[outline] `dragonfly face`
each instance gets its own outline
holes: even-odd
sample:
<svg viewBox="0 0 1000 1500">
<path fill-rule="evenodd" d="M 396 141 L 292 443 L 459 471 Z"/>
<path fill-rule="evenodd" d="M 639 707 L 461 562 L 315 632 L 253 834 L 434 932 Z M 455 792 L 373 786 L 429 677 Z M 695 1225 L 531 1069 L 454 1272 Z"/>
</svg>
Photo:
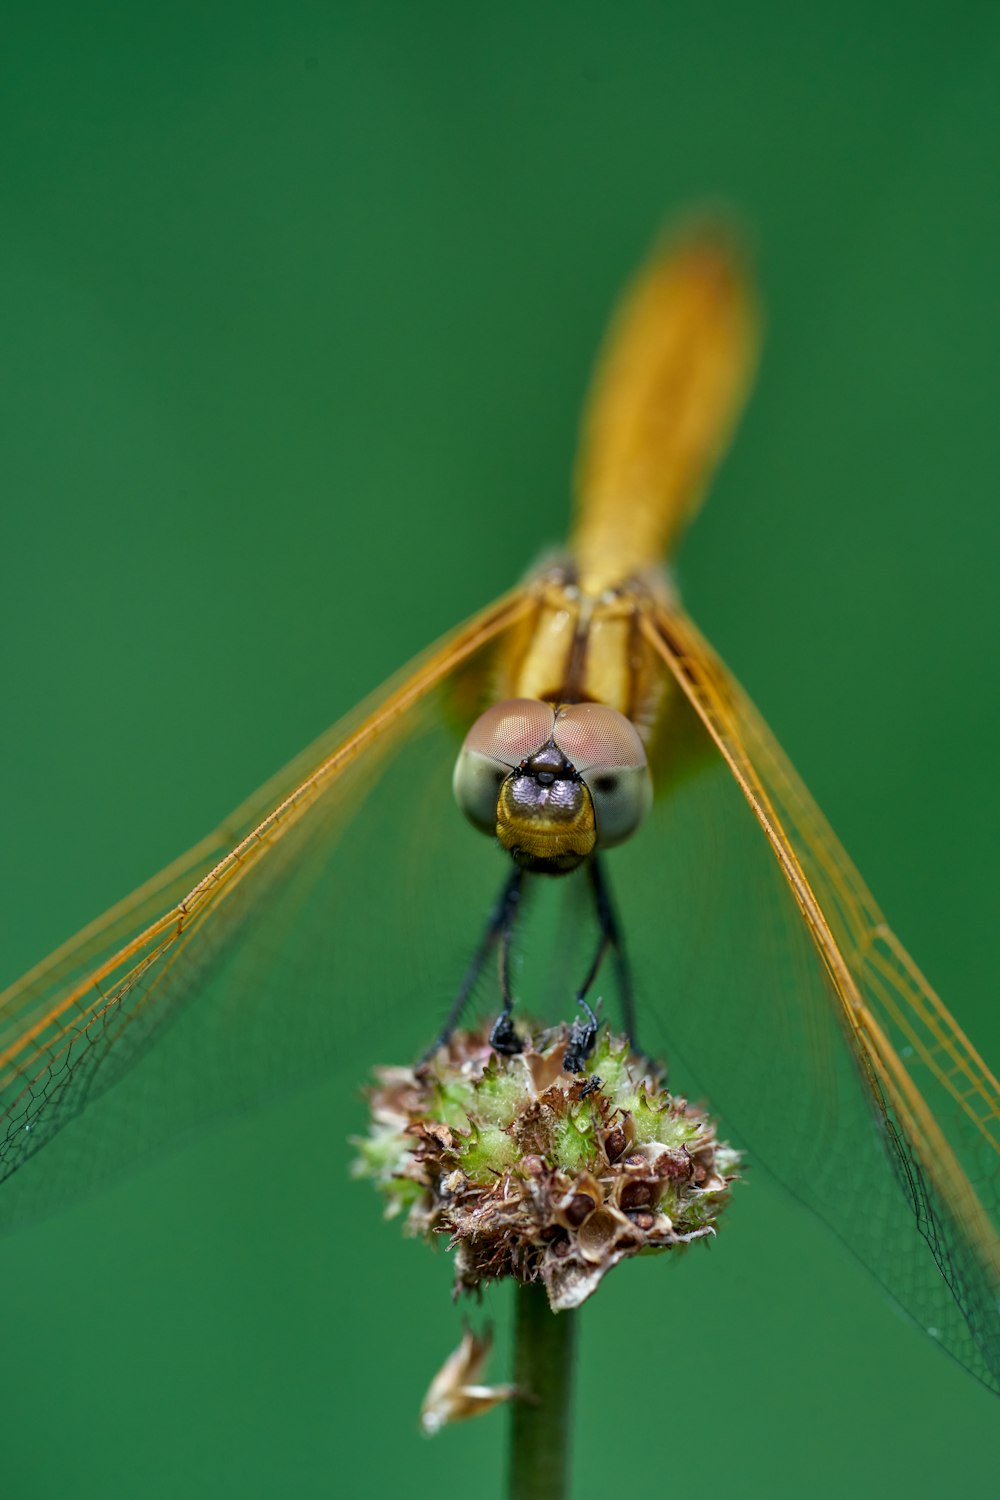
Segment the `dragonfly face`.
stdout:
<svg viewBox="0 0 1000 1500">
<path fill-rule="evenodd" d="M 985 1061 L 917 968 L 757 712 L 659 574 L 723 449 L 749 380 L 755 343 L 753 301 L 739 254 L 719 230 L 699 232 L 654 255 L 623 306 L 596 381 L 578 467 L 576 517 L 565 560 L 533 576 L 424 653 L 181 858 L 50 956 L 0 997 L 0 1225 L 48 1208 L 224 1107 L 249 1102 L 335 1056 L 346 1029 L 393 1005 L 433 1030 L 426 989 L 402 994 L 391 951 L 422 952 L 440 990 L 469 962 L 455 1000 L 462 1003 L 496 948 L 501 1013 L 510 1011 L 510 935 L 526 877 L 559 872 L 544 890 L 588 890 L 597 943 L 580 954 L 580 978 L 556 1003 L 586 991 L 604 956 L 611 955 L 627 1015 L 633 980 L 643 1042 L 683 1065 L 733 1138 L 833 1228 L 916 1323 L 993 1390 L 1000 1390 L 1000 1090 Z M 445 807 L 451 770 L 460 808 L 503 849 L 509 874 L 471 961 L 453 915 L 488 908 L 495 865 Z M 602 864 L 606 848 L 628 924 L 629 965 Z M 396 942 L 358 942 L 374 911 Z M 368 884 L 372 848 L 384 856 Z"/>
<path fill-rule="evenodd" d="M 494 835 L 519 866 L 537 873 L 558 874 L 574 870 L 598 848 L 610 848 L 628 838 L 638 827 L 651 805 L 652 789 L 643 742 L 634 725 L 615 709 L 596 703 L 553 704 L 518 698 L 494 706 L 481 715 L 468 734 L 456 762 L 453 784 L 457 803 L 473 825 Z"/>
</svg>

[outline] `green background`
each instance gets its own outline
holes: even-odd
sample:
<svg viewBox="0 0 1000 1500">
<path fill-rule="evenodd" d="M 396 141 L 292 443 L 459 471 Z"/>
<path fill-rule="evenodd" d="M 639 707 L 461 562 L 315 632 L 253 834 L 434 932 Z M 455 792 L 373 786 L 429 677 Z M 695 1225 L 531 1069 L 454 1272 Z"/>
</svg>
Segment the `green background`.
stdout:
<svg viewBox="0 0 1000 1500">
<path fill-rule="evenodd" d="M 715 196 L 738 206 L 756 234 L 769 328 L 760 382 L 736 446 L 684 551 L 680 575 L 691 610 L 760 704 L 905 940 L 989 1057 L 998 1054 L 995 969 L 997 443 L 998 25 L 991 5 L 799 5 L 25 4 L 7 0 L 0 77 L 0 414 L 5 981 L 177 852 L 414 650 L 504 588 L 563 526 L 577 412 L 593 351 L 614 293 L 670 211 Z M 362 1186 L 345 1184 L 345 1136 L 361 1119 L 356 1101 L 320 1086 L 218 1127 L 83 1204 L 1 1242 L 0 1484 L 10 1497 L 501 1494 L 503 1416 L 422 1441 L 415 1419 L 424 1385 L 458 1335 L 446 1259 L 400 1239 Z M 575 1495 L 664 1488 L 708 1495 L 932 1495 L 988 1489 L 996 1474 L 996 1402 L 892 1312 L 861 1270 L 758 1174 L 713 1254 L 619 1270 L 583 1316 Z"/>
</svg>

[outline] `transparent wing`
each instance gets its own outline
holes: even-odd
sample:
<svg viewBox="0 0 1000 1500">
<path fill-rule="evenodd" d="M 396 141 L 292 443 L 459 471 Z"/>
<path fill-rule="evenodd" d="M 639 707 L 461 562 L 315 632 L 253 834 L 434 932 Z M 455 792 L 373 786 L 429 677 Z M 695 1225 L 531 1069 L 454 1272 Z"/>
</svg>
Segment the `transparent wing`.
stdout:
<svg viewBox="0 0 1000 1500">
<path fill-rule="evenodd" d="M 830 1225 L 912 1317 L 987 1385 L 1000 1389 L 1000 1247 L 998 1237 L 1000 1102 L 996 1080 L 887 926 L 865 885 L 754 708 L 684 614 L 670 607 L 646 619 L 644 627 L 675 683 L 673 711 L 668 717 L 664 793 L 633 846 L 622 849 L 614 871 L 640 991 L 640 1039 L 685 1070 L 753 1156 Z"/>
<path fill-rule="evenodd" d="M 456 745 L 489 692 L 495 651 L 531 606 L 520 590 L 474 618 L 405 669 L 245 803 L 219 830 L 36 967 L 0 997 L 0 1223 L 4 1227 L 84 1192 L 138 1156 L 216 1113 L 252 1103 L 295 1080 L 332 1068 L 358 1031 L 414 1006 L 407 1057 L 428 1040 L 449 996 L 447 911 L 469 907 L 468 922 L 452 931 L 455 984 L 467 954 L 458 934 L 477 934 L 495 868 L 452 804 L 449 779 Z M 441 996 L 400 993 L 401 952 L 415 956 L 438 941 Z M 431 851 L 454 838 L 455 849 L 432 860 Z M 380 796 L 365 795 L 377 778 Z"/>
</svg>

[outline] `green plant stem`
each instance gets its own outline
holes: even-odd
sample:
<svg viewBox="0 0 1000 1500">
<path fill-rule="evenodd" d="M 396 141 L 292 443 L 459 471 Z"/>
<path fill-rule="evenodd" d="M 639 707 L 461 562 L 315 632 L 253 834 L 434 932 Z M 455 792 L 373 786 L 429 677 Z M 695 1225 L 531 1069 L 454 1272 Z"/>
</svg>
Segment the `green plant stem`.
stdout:
<svg viewBox="0 0 1000 1500">
<path fill-rule="evenodd" d="M 515 1343 L 514 1380 L 523 1395 L 512 1403 L 508 1488 L 509 1500 L 564 1500 L 568 1496 L 571 1388 L 576 1314 L 572 1310 L 553 1314 L 541 1282 L 515 1288 Z"/>
</svg>

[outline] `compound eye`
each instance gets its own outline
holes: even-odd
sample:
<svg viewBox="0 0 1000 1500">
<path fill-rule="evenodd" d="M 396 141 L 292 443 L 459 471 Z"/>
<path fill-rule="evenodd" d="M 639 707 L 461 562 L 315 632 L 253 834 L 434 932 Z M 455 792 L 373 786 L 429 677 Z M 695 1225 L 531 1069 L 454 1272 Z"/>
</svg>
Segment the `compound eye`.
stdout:
<svg viewBox="0 0 1000 1500">
<path fill-rule="evenodd" d="M 552 735 L 555 715 L 551 705 L 532 699 L 513 699 L 493 706 L 477 719 L 466 737 L 456 762 L 453 777 L 453 791 L 459 807 L 473 825 L 488 833 L 496 834 L 498 792 L 505 779 L 518 765 L 548 742 Z"/>
<path fill-rule="evenodd" d="M 622 842 L 631 835 L 645 818 L 652 801 L 652 785 L 642 740 L 634 725 L 624 716 L 608 706 L 594 703 L 565 705 L 558 710 L 554 734 L 556 743 L 586 782 L 594 803 L 599 847 L 607 848 Z"/>
<path fill-rule="evenodd" d="M 640 768 L 620 768 L 608 771 L 592 769 L 584 779 L 590 791 L 595 810 L 598 846 L 608 848 L 627 840 L 645 819 L 652 802 L 652 783 L 648 769 L 645 765 Z"/>
</svg>

